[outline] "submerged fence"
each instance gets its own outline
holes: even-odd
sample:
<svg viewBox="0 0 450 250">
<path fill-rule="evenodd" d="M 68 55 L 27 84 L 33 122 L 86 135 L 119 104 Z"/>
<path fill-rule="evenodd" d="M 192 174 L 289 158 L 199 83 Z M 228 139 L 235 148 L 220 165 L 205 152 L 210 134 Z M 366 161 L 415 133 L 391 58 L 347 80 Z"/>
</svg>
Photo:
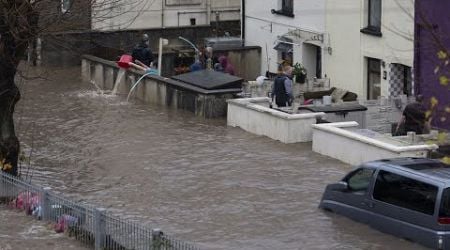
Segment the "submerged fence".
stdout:
<svg viewBox="0 0 450 250">
<path fill-rule="evenodd" d="M 23 210 L 29 215 L 41 220 L 51 222 L 56 232 L 63 233 L 75 238 L 89 248 L 119 250 L 125 249 L 148 250 L 197 250 L 198 248 L 190 244 L 175 239 L 165 234 L 160 229 L 150 229 L 129 221 L 124 220 L 109 214 L 103 209 L 95 208 L 66 199 L 50 191 L 50 189 L 38 187 L 13 176 L 0 172 L 0 197 L 2 202 L 6 203 L 11 207 Z"/>
</svg>

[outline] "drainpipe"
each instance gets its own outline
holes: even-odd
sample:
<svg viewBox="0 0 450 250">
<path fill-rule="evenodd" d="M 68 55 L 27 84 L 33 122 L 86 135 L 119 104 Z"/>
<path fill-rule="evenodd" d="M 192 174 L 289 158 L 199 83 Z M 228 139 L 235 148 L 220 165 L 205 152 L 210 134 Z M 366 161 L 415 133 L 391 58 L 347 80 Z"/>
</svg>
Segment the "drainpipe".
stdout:
<svg viewBox="0 0 450 250">
<path fill-rule="evenodd" d="M 164 28 L 164 1 L 166 0 L 161 0 L 161 28 Z"/>
<path fill-rule="evenodd" d="M 207 0 L 206 3 L 206 12 L 207 18 L 206 22 L 208 23 L 205 23 L 209 26 L 211 22 L 211 0 Z"/>
<path fill-rule="evenodd" d="M 242 44 L 244 47 L 245 43 L 245 10 L 245 0 L 241 0 L 241 36 Z"/>
</svg>

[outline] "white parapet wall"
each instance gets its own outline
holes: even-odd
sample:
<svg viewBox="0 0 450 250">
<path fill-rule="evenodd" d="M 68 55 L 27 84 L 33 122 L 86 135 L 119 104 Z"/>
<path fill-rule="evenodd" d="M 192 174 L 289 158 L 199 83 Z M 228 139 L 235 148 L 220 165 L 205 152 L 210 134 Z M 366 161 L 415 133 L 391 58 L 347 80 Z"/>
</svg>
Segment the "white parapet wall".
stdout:
<svg viewBox="0 0 450 250">
<path fill-rule="evenodd" d="M 393 143 L 389 143 L 389 137 L 385 140 L 381 140 L 359 134 L 351 130 L 358 127 L 358 123 L 354 122 L 341 122 L 337 123 L 316 124 L 312 125 L 313 129 L 313 151 L 342 161 L 349 164 L 358 165 L 364 162 L 380 159 L 402 157 L 426 157 L 428 152 L 438 148 L 436 144 L 426 145 L 410 145 L 398 143 L 392 140 Z"/>
<path fill-rule="evenodd" d="M 258 98 L 247 98 L 227 100 L 228 104 L 227 119 L 227 125 L 235 127 L 239 127 L 254 134 L 267 136 L 273 139 L 286 143 L 307 142 L 312 140 L 312 130 L 311 125 L 316 123 L 316 118 L 325 116 L 325 113 L 290 114 L 269 108 L 270 103 L 270 99 L 266 97 L 260 97 Z"/>
</svg>

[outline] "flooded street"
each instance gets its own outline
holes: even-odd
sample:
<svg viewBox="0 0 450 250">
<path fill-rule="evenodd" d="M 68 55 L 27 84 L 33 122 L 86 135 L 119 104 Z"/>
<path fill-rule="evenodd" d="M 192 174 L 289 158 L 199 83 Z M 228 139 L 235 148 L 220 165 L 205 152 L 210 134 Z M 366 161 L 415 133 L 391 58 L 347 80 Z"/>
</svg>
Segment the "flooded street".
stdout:
<svg viewBox="0 0 450 250">
<path fill-rule="evenodd" d="M 283 144 L 265 137 L 253 135 L 238 128 L 227 127 L 225 119 L 207 120 L 195 117 L 192 113 L 132 102 L 127 104 L 124 97 L 107 96 L 96 92 L 93 84 L 81 82 L 79 68 L 66 69 L 49 69 L 45 75 L 50 79 L 35 79 L 17 82 L 22 91 L 22 98 L 17 107 L 15 116 L 18 135 L 27 156 L 31 153 L 31 167 L 23 164 L 22 173 L 32 177 L 33 181 L 63 192 L 72 199 L 87 201 L 153 228 L 160 228 L 165 232 L 178 238 L 195 244 L 204 249 L 425 249 L 419 245 L 381 233 L 366 226 L 336 215 L 317 209 L 324 186 L 342 177 L 351 167 L 335 160 L 313 153 L 310 143 Z"/>
<path fill-rule="evenodd" d="M 79 242 L 64 235 L 55 233 L 51 225 L 44 222 L 35 220 L 28 216 L 27 217 L 23 211 L 12 210 L 4 206 L 0 206 L 0 250 L 12 250 L 19 249 L 23 250 L 34 249 L 63 250 L 80 250 L 85 249 Z"/>
</svg>

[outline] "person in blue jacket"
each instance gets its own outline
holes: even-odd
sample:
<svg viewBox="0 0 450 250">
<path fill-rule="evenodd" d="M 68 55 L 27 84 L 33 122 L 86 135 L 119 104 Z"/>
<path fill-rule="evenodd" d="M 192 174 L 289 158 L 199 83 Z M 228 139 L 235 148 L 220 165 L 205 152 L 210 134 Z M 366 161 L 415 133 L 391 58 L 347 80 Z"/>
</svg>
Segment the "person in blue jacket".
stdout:
<svg viewBox="0 0 450 250">
<path fill-rule="evenodd" d="M 284 70 L 281 65 L 279 68 L 279 74 L 275 77 L 274 82 L 272 88 L 272 102 L 275 98 L 275 102 L 278 107 L 283 107 L 290 106 L 292 102 L 293 99 L 292 86 L 293 83 L 291 78 L 292 76 L 292 67 L 290 66 L 286 66 L 285 65 Z"/>
</svg>

